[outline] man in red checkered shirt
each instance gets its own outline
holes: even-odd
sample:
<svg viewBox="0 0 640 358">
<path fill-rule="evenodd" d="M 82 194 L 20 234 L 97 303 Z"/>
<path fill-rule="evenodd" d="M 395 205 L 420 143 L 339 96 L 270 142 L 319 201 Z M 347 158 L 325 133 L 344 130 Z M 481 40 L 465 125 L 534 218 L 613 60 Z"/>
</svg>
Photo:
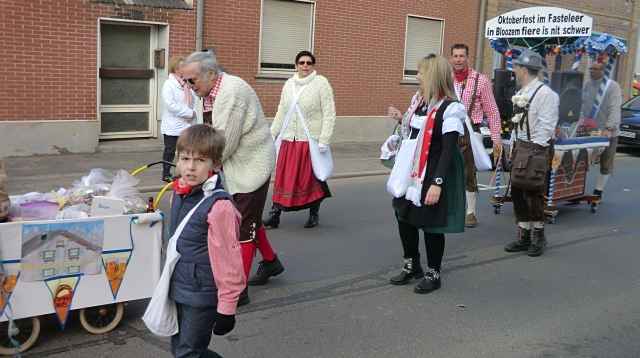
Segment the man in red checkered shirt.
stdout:
<svg viewBox="0 0 640 358">
<path fill-rule="evenodd" d="M 489 126 L 493 143 L 494 157 L 498 159 L 502 151 L 501 134 L 501 122 L 499 113 L 492 89 L 491 81 L 484 75 L 470 68 L 468 59 L 469 49 L 466 44 L 456 44 L 451 47 L 450 62 L 454 71 L 454 86 L 460 101 L 464 104 L 474 129 L 477 132 L 485 116 L 488 120 Z M 468 227 L 475 227 L 478 223 L 476 215 L 476 203 L 478 190 L 476 170 L 468 133 L 460 140 L 460 146 L 463 153 L 465 165 L 465 181 L 467 205 L 465 224 Z"/>
</svg>

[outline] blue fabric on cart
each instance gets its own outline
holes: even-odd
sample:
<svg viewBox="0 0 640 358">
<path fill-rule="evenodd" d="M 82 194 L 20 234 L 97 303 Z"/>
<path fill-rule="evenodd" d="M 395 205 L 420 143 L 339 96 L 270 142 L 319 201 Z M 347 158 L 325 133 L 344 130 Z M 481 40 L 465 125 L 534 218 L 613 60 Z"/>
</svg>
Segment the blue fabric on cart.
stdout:
<svg viewBox="0 0 640 358">
<path fill-rule="evenodd" d="M 554 147 L 555 150 L 566 150 L 586 148 L 603 147 L 607 147 L 609 144 L 609 138 L 601 136 L 588 136 L 584 137 L 577 137 L 571 138 L 559 139 L 555 142 Z"/>
</svg>

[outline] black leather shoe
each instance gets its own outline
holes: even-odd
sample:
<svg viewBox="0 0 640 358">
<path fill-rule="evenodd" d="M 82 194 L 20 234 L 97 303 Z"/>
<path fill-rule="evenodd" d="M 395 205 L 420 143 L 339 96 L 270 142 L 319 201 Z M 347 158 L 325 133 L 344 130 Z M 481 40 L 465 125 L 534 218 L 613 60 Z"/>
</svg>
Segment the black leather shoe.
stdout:
<svg viewBox="0 0 640 358">
<path fill-rule="evenodd" d="M 265 220 L 263 220 L 263 225 L 267 228 L 276 229 L 279 227 L 281 211 L 275 208 L 272 208 L 269 214 L 269 217 Z"/>
<path fill-rule="evenodd" d="M 533 239 L 531 245 L 529 246 L 527 254 L 531 257 L 537 257 L 542 255 L 546 247 L 547 243 L 544 232 L 544 228 L 534 228 L 533 233 Z"/>
<path fill-rule="evenodd" d="M 426 273 L 424 277 L 414 288 L 414 292 L 418 294 L 426 294 L 436 290 L 440 288 L 441 286 L 440 273 L 431 268 L 429 268 Z"/>
<path fill-rule="evenodd" d="M 424 276 L 424 272 L 419 262 L 419 260 L 405 259 L 403 268 L 401 272 L 397 275 L 391 278 L 390 278 L 389 282 L 393 285 L 406 285 L 414 279 L 418 279 Z"/>
<path fill-rule="evenodd" d="M 245 288 L 241 293 L 239 297 L 237 305 L 238 307 L 246 305 L 250 303 L 250 300 L 248 292 L 248 287 L 245 287 Z"/>
<path fill-rule="evenodd" d="M 518 235 L 519 239 L 508 244 L 504 248 L 506 252 L 520 252 L 528 250 L 531 244 L 531 230 L 518 227 L 519 231 Z"/>
<path fill-rule="evenodd" d="M 319 223 L 319 215 L 317 214 L 310 214 L 306 223 L 305 222 L 304 228 L 312 228 L 318 225 Z"/>
<path fill-rule="evenodd" d="M 260 262 L 257 270 L 255 275 L 249 279 L 248 284 L 252 286 L 265 285 L 268 281 L 270 277 L 280 275 L 284 270 L 284 268 L 277 256 L 273 261 L 268 261 L 264 260 Z"/>
</svg>

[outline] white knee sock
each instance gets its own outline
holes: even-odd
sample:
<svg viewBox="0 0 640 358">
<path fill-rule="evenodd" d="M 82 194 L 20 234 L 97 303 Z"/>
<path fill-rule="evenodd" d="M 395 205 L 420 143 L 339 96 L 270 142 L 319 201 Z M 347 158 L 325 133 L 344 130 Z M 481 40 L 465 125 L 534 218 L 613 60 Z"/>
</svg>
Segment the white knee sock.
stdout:
<svg viewBox="0 0 640 358">
<path fill-rule="evenodd" d="M 518 222 L 518 226 L 523 229 L 528 230 L 532 229 L 531 228 L 531 222 Z"/>
<path fill-rule="evenodd" d="M 603 175 L 604 174 L 600 174 L 597 179 L 595 189 L 600 191 L 604 191 L 604 189 L 610 176 L 609 174 Z"/>
<path fill-rule="evenodd" d="M 467 200 L 466 214 L 474 214 L 475 216 L 476 210 L 477 192 L 472 192 L 466 191 L 466 202 Z"/>
</svg>

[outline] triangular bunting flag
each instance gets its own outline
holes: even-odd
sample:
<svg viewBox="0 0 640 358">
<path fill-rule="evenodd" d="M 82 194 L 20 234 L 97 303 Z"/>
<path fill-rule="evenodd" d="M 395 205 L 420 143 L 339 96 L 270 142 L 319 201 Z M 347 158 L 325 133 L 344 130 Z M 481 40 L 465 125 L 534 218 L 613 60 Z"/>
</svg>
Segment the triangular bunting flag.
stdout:
<svg viewBox="0 0 640 358">
<path fill-rule="evenodd" d="M 20 274 L 20 260 L 8 260 L 2 262 L 2 268 L 0 271 L 0 317 L 4 314 L 4 310 L 9 302 L 17 284 Z"/>
<path fill-rule="evenodd" d="M 120 287 L 126 271 L 132 251 L 132 249 L 119 250 L 103 251 L 102 258 L 105 274 L 109 283 L 114 301 L 116 298 Z"/>
<path fill-rule="evenodd" d="M 75 275 L 59 276 L 48 279 L 44 281 L 50 291 L 55 312 L 56 312 L 61 328 L 64 329 L 76 290 L 78 284 L 81 277 L 80 273 Z"/>
</svg>

